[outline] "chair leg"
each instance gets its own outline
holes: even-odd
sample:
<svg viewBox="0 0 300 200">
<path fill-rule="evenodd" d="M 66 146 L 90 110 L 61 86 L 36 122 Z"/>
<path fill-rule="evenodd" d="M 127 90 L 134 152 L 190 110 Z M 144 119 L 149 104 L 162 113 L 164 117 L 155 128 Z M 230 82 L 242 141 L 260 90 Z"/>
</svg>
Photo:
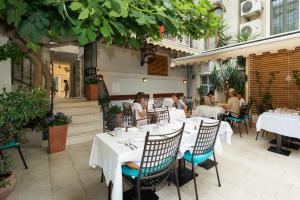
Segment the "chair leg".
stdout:
<svg viewBox="0 0 300 200">
<path fill-rule="evenodd" d="M 102 168 L 101 177 L 101 183 L 103 183 L 104 179 L 103 169 Z"/>
<path fill-rule="evenodd" d="M 138 181 L 136 188 L 137 198 L 137 200 L 141 200 L 141 196 L 140 185 Z"/>
<path fill-rule="evenodd" d="M 195 172 L 194 165 L 192 162 L 192 168 L 193 174 L 194 184 L 195 190 L 196 200 L 198 200 L 198 194 L 196 181 L 196 177 Z"/>
<path fill-rule="evenodd" d="M 20 146 L 17 146 L 18 151 L 23 162 L 25 169 L 29 169 L 28 168 L 27 164 L 25 160 L 22 152 Z"/>
<path fill-rule="evenodd" d="M 242 137 L 241 128 L 240 127 L 240 123 L 237 123 L 239 132 L 240 134 L 241 139 Z"/>
<path fill-rule="evenodd" d="M 245 129 L 248 136 L 248 131 L 246 121 L 244 120 Z"/>
<path fill-rule="evenodd" d="M 258 130 L 256 137 L 256 141 L 257 141 L 259 133 L 259 132 Z"/>
<path fill-rule="evenodd" d="M 108 189 L 108 200 L 111 200 L 112 184 L 112 182 L 109 182 Z"/>
<path fill-rule="evenodd" d="M 215 164 L 214 162 L 216 171 L 218 182 L 218 186 L 221 187 L 221 185 L 218 171 L 216 159 L 215 154 L 213 151 L 213 156 L 214 160 Z"/>
<path fill-rule="evenodd" d="M 248 119 L 250 130 L 252 127 L 252 119 L 249 119 L 252 117 L 249 117 Z"/>
<path fill-rule="evenodd" d="M 175 166 L 174 164 L 174 170 L 176 182 L 177 191 L 178 195 L 178 199 L 181 200 L 181 198 L 179 184 L 178 176 L 176 167 Z"/>
</svg>

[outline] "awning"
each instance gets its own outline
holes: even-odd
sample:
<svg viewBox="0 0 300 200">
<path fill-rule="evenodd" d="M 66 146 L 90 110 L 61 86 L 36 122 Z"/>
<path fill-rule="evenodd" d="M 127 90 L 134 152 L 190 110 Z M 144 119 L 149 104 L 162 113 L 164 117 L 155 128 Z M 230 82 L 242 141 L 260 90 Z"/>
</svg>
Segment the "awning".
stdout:
<svg viewBox="0 0 300 200">
<path fill-rule="evenodd" d="M 266 38 L 254 40 L 246 42 L 230 45 L 223 47 L 201 52 L 197 55 L 188 56 L 175 59 L 172 60 L 172 66 L 191 65 L 203 62 L 218 60 L 224 60 L 228 58 L 235 58 L 238 56 L 242 56 L 247 57 L 252 54 L 260 55 L 266 52 L 276 53 L 277 51 L 282 49 L 293 50 L 300 45 L 300 31 L 288 32 L 290 33 L 281 34 Z"/>
</svg>

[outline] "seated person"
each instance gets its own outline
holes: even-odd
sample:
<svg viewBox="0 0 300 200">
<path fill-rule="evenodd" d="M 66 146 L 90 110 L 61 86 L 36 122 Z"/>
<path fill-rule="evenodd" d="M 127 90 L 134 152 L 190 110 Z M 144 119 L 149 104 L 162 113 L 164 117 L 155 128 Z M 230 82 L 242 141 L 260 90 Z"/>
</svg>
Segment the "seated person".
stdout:
<svg viewBox="0 0 300 200">
<path fill-rule="evenodd" d="M 176 107 L 177 109 L 181 109 L 185 111 L 186 113 L 187 111 L 187 107 L 185 103 L 180 99 L 179 95 L 176 94 L 172 95 L 172 97 L 174 102 L 173 107 Z"/>
<path fill-rule="evenodd" d="M 134 102 L 131 107 L 132 111 L 135 115 L 136 120 L 137 122 L 137 126 L 139 126 L 147 124 L 147 118 L 146 114 L 147 104 L 145 103 L 144 94 L 142 93 L 137 93 L 135 98 Z"/>
<path fill-rule="evenodd" d="M 240 102 L 240 106 L 246 105 L 246 102 L 244 98 L 243 97 L 241 92 L 238 92 L 236 93 L 238 98 Z"/>
<path fill-rule="evenodd" d="M 210 106 L 214 106 L 215 105 L 215 101 L 214 92 L 213 91 L 209 91 L 209 94 L 208 92 L 207 96 L 204 97 L 205 103 L 205 105 Z"/>
<path fill-rule="evenodd" d="M 227 116 L 238 117 L 239 117 L 240 111 L 240 102 L 237 96 L 236 95 L 235 90 L 232 88 L 231 87 L 228 91 L 228 95 L 229 97 L 227 101 L 227 104 L 223 105 L 224 109 L 229 112 L 229 115 Z"/>
</svg>

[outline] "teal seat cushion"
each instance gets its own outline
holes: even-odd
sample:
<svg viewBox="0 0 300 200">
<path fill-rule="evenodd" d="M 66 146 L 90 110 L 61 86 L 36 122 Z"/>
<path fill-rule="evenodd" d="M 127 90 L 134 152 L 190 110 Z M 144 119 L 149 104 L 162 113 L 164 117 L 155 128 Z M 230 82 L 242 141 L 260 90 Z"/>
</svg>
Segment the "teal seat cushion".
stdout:
<svg viewBox="0 0 300 200">
<path fill-rule="evenodd" d="M 0 150 L 3 150 L 16 147 L 19 146 L 19 143 L 14 140 L 10 140 L 12 141 L 7 142 L 1 146 L 0 145 Z"/>
<path fill-rule="evenodd" d="M 213 150 L 205 154 L 201 155 L 194 156 L 194 163 L 192 164 L 197 165 L 204 162 L 205 161 L 213 155 Z M 191 163 L 192 163 L 192 153 L 191 155 L 190 151 L 186 151 L 183 157 L 183 159 Z"/>
<path fill-rule="evenodd" d="M 245 115 L 244 117 L 245 119 L 252 118 L 252 116 L 250 115 Z"/>
<path fill-rule="evenodd" d="M 139 170 L 133 169 L 127 166 L 128 165 L 123 165 L 125 166 L 122 166 L 122 174 L 126 176 L 134 177 L 138 177 L 139 173 Z"/>
<path fill-rule="evenodd" d="M 226 117 L 227 119 L 231 121 L 242 122 L 243 120 L 244 119 L 232 117 Z"/>
</svg>

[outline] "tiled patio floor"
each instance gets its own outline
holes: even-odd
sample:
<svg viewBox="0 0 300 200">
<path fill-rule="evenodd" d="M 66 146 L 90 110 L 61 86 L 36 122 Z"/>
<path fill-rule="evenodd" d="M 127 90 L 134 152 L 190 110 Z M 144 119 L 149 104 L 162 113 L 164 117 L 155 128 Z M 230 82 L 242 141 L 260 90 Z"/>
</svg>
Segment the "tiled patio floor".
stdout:
<svg viewBox="0 0 300 200">
<path fill-rule="evenodd" d="M 249 135 L 244 134 L 241 140 L 237 133 L 233 137 L 231 146 L 223 144 L 224 156 L 217 156 L 219 163 L 219 169 L 222 186 L 221 188 L 217 187 L 217 181 L 214 169 L 207 171 L 201 168 L 197 168 L 199 175 L 197 179 L 198 183 L 198 188 L 201 199 L 210 200 L 280 200 L 288 200 L 299 199 L 300 193 L 300 151 L 293 151 L 289 158 L 266 151 L 269 139 L 275 137 L 270 133 L 267 138 L 259 138 L 259 141 L 255 141 L 255 132 L 253 128 Z M 100 169 L 91 169 L 88 165 L 91 142 L 81 144 L 69 146 L 66 152 L 51 154 L 47 154 L 45 149 L 37 148 L 30 148 L 24 149 L 25 156 L 29 166 L 28 170 L 23 169 L 22 164 L 16 152 L 13 153 L 17 175 L 17 185 L 14 191 L 7 200 L 83 200 L 87 199 L 94 200 L 107 200 L 107 192 L 106 185 L 100 182 Z M 177 199 L 176 190 L 175 186 L 167 186 L 157 192 L 161 200 L 170 200 Z M 192 181 L 181 188 L 182 200 L 188 200 L 195 199 L 193 182 Z"/>
</svg>

